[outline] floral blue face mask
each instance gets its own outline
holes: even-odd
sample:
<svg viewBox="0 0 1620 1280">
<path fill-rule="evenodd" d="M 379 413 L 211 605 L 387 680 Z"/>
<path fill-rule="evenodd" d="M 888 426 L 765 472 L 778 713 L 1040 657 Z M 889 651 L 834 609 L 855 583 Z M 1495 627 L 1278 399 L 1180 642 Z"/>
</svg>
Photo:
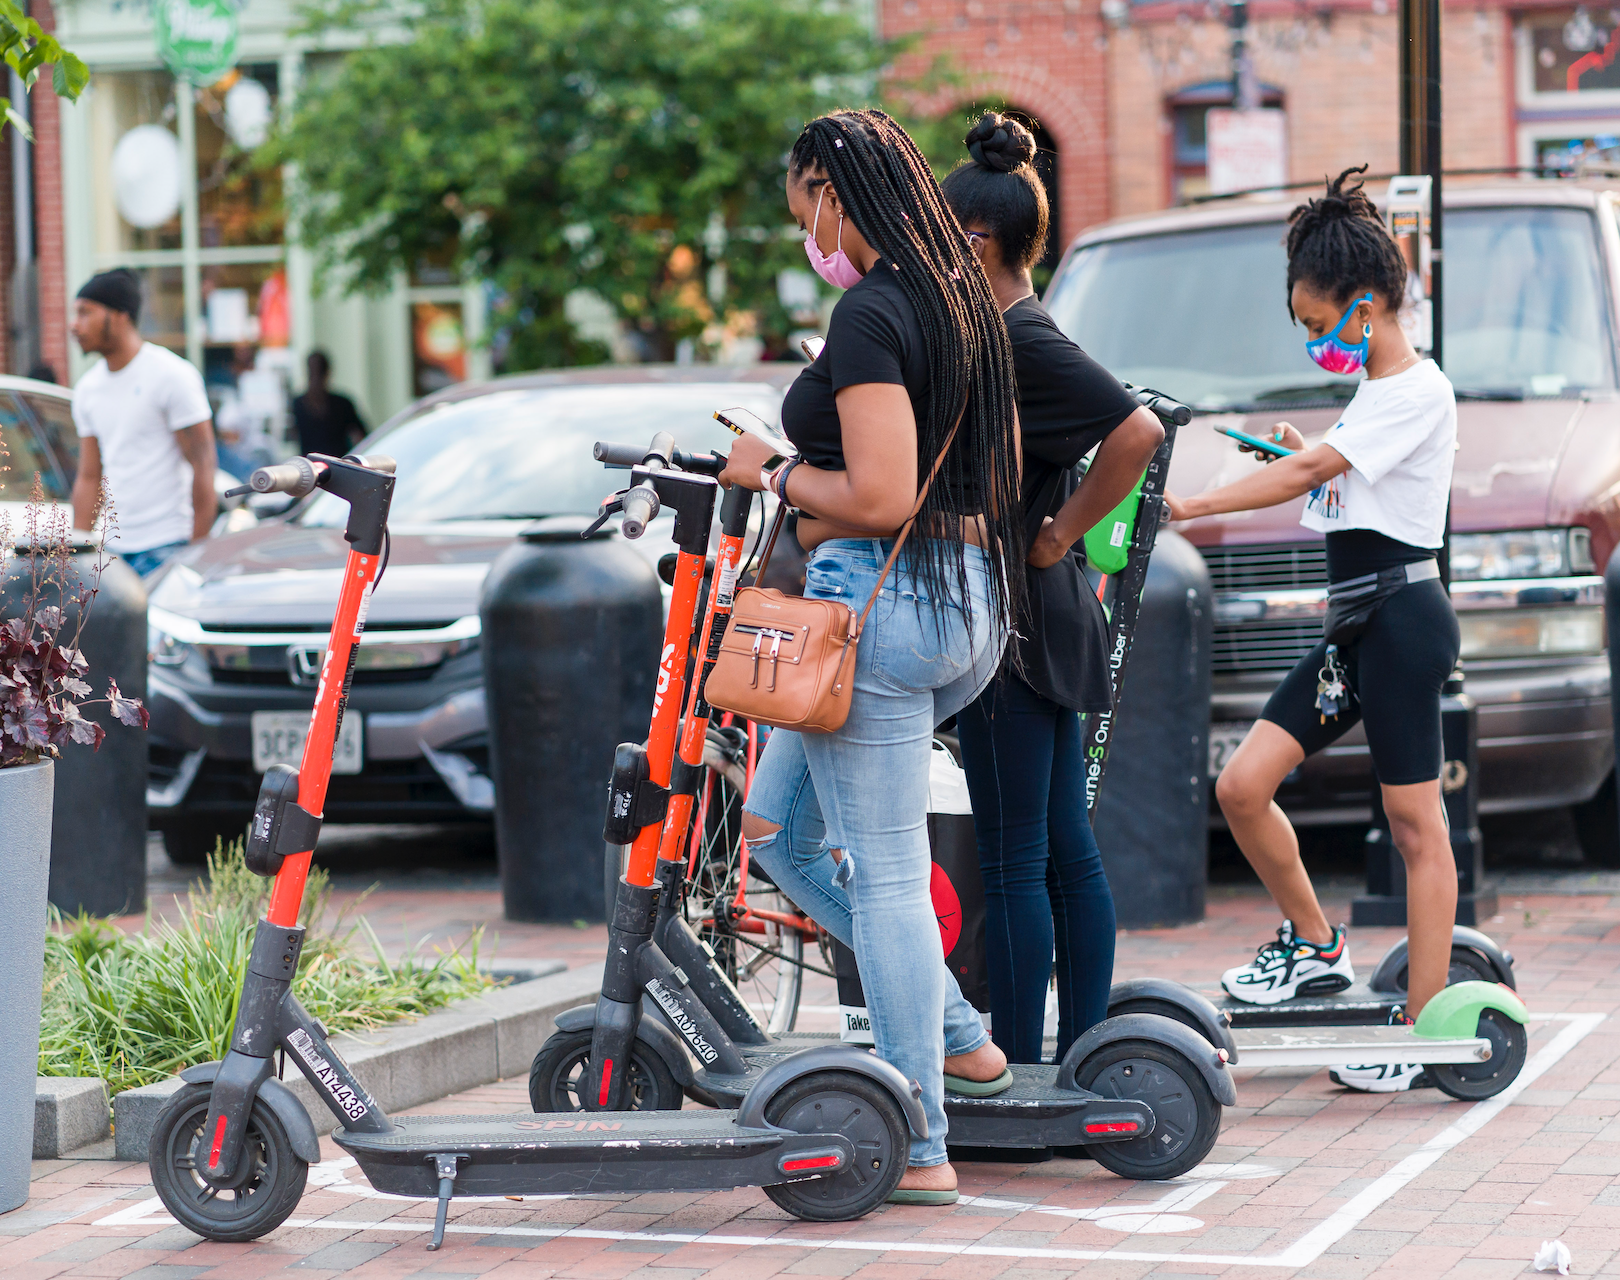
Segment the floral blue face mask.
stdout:
<svg viewBox="0 0 1620 1280">
<path fill-rule="evenodd" d="M 1360 344 L 1350 345 L 1339 340 L 1338 335 L 1362 301 L 1371 302 L 1372 295 L 1369 291 L 1353 302 L 1334 327 L 1318 339 L 1306 342 L 1306 350 L 1315 363 L 1330 373 L 1345 375 L 1357 373 L 1365 367 L 1371 329 L 1370 325 L 1364 325 Z"/>
</svg>

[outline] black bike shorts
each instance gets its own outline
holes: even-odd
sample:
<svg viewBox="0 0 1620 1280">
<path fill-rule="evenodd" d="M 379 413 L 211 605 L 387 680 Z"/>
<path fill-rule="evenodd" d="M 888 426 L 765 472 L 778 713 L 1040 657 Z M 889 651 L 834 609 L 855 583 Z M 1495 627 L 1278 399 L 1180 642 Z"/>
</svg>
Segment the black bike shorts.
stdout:
<svg viewBox="0 0 1620 1280">
<path fill-rule="evenodd" d="M 1350 707 L 1324 721 L 1316 702 L 1320 673 L 1326 664 L 1326 641 L 1321 641 L 1288 673 L 1266 703 L 1261 718 L 1278 725 L 1297 740 L 1308 757 L 1337 740 L 1358 722 L 1363 723 L 1376 777 L 1383 785 L 1409 785 L 1437 780 L 1443 765 L 1440 708 L 1442 686 L 1454 669 L 1460 648 L 1460 631 L 1448 593 L 1437 579 L 1408 584 L 1384 603 L 1357 642 L 1340 650 L 1339 659 L 1352 695 Z"/>
</svg>

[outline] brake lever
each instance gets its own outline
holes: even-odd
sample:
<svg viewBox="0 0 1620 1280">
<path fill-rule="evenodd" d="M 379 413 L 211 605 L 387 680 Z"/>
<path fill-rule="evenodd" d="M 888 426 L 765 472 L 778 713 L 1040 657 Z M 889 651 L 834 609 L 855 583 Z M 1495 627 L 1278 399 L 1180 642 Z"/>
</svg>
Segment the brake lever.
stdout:
<svg viewBox="0 0 1620 1280">
<path fill-rule="evenodd" d="M 249 495 L 255 492 L 250 485 L 243 485 L 224 491 L 223 497 L 230 498 Z"/>
<path fill-rule="evenodd" d="M 604 526 L 610 516 L 623 512 L 622 498 L 629 490 L 621 490 L 612 495 L 600 505 L 597 517 L 580 535 L 581 539 L 587 539 Z"/>
</svg>

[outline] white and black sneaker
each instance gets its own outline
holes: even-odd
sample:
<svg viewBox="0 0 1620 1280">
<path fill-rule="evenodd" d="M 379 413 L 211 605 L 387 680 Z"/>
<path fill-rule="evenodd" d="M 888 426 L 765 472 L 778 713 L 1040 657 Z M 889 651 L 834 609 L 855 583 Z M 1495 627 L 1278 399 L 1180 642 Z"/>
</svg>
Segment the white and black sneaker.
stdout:
<svg viewBox="0 0 1620 1280">
<path fill-rule="evenodd" d="M 1337 926 L 1330 946 L 1326 947 L 1298 938 L 1290 921 L 1284 920 L 1275 940 L 1262 945 L 1251 963 L 1228 970 L 1222 977 L 1222 986 L 1234 998 L 1247 1003 L 1270 1005 L 1302 996 L 1328 994 L 1346 989 L 1354 983 L 1354 971 L 1349 958 L 1344 925 Z"/>
<path fill-rule="evenodd" d="M 1428 1086 L 1431 1082 L 1421 1064 L 1375 1064 L 1371 1065 L 1349 1065 L 1332 1068 L 1328 1073 L 1335 1084 L 1354 1090 L 1377 1093 L 1393 1093 Z"/>
<path fill-rule="evenodd" d="M 1433 1081 L 1421 1064 L 1359 1064 L 1330 1068 L 1329 1075 L 1335 1083 L 1353 1090 L 1377 1093 L 1389 1093 L 1433 1086 Z M 1405 1014 L 1404 1008 L 1397 1007 L 1390 1012 L 1389 1026 L 1412 1026 L 1414 1021 Z"/>
</svg>

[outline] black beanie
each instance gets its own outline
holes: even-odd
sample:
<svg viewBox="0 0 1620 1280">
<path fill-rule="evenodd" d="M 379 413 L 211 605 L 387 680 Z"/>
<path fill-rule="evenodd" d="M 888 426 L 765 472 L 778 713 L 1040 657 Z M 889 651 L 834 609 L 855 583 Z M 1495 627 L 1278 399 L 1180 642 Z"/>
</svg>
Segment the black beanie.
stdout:
<svg viewBox="0 0 1620 1280">
<path fill-rule="evenodd" d="M 141 285 L 139 277 L 128 268 L 117 268 L 94 276 L 80 288 L 77 296 L 126 314 L 134 321 L 138 321 L 141 305 Z"/>
</svg>

